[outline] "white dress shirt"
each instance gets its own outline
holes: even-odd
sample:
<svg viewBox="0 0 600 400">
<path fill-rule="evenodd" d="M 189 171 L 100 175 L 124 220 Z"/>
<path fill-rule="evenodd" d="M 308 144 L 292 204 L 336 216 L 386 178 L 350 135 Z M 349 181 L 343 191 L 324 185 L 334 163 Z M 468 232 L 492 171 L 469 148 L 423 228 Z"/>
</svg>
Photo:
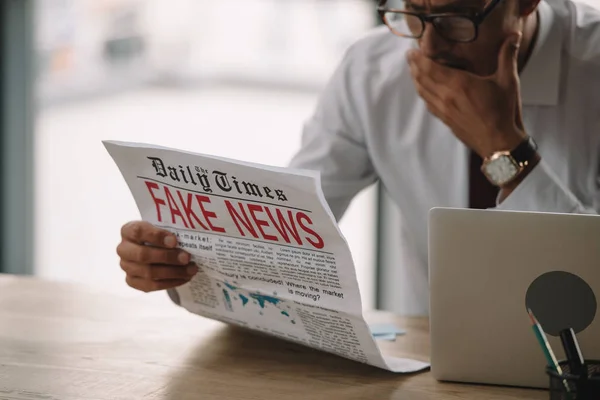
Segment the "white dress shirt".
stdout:
<svg viewBox="0 0 600 400">
<path fill-rule="evenodd" d="M 320 170 L 324 194 L 336 218 L 341 218 L 353 196 L 379 178 L 402 214 L 403 230 L 410 235 L 411 250 L 410 265 L 414 296 L 425 313 L 428 308 L 427 233 L 428 212 L 433 206 L 468 207 L 468 150 L 441 121 L 429 113 L 413 84 L 404 54 L 415 44 L 414 40 L 399 38 L 382 25 L 350 47 L 325 89 L 314 113 L 305 125 L 301 147 L 289 165 L 294 167 Z M 542 161 L 497 209 L 573 213 L 597 213 L 600 209 L 599 151 L 600 147 L 600 12 L 584 4 L 559 0 L 543 0 L 539 6 L 539 36 L 529 61 L 520 76 L 524 123 L 526 130 L 538 143 Z"/>
</svg>

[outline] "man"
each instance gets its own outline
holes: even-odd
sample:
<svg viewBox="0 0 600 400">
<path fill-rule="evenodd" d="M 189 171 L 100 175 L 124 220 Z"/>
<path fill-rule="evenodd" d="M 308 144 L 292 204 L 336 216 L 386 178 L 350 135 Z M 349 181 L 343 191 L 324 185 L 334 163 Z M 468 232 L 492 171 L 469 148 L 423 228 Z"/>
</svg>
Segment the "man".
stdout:
<svg viewBox="0 0 600 400">
<path fill-rule="evenodd" d="M 379 178 L 403 214 L 404 227 L 412 237 L 412 252 L 416 256 L 411 275 L 418 300 L 427 305 L 427 213 L 432 206 L 444 206 L 573 213 L 596 213 L 600 208 L 600 182 L 598 173 L 600 148 L 600 13 L 582 4 L 558 0 L 490 0 L 485 5 L 483 0 L 398 0 L 380 3 L 380 12 L 387 26 L 373 31 L 350 48 L 323 93 L 315 112 L 304 128 L 302 146 L 290 165 L 321 171 L 324 194 L 336 218 L 340 219 L 354 195 Z M 117 249 L 129 285 L 144 292 L 172 288 L 187 282 L 197 270 L 185 252 L 175 249 L 176 238 L 143 222 L 127 223 L 122 230 L 123 240 Z M 157 247 L 142 246 L 148 242 Z"/>
</svg>

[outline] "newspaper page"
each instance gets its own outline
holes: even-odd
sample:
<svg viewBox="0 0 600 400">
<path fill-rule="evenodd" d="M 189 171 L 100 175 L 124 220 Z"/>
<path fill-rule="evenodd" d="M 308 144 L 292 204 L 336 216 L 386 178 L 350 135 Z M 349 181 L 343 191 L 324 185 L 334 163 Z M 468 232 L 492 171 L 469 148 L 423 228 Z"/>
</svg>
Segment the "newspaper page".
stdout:
<svg viewBox="0 0 600 400">
<path fill-rule="evenodd" d="M 259 331 L 357 361 L 399 373 L 417 372 L 428 368 L 429 364 L 414 360 L 383 357 L 363 316 L 360 294 L 354 265 L 349 248 L 322 194 L 319 172 L 271 167 L 145 144 L 104 141 L 104 145 L 121 172 L 138 206 L 142 219 L 176 234 L 180 248 L 189 252 L 200 270 L 190 282 L 176 289 L 182 307 L 195 314 Z"/>
</svg>

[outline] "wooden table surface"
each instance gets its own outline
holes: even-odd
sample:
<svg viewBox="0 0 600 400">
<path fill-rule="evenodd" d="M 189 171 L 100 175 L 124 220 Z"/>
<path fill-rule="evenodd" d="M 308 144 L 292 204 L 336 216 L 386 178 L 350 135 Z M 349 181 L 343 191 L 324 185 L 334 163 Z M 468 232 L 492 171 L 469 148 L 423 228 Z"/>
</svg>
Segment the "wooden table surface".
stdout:
<svg viewBox="0 0 600 400">
<path fill-rule="evenodd" d="M 108 400 L 133 399 L 212 400 L 245 399 L 252 400 L 279 399 L 406 399 L 410 400 L 433 399 L 549 399 L 546 391 L 436 382 L 428 372 L 411 375 L 399 375 L 287 342 L 230 326 L 194 315 L 170 302 L 166 293 L 143 294 L 132 290 L 130 295 L 108 294 L 97 288 L 19 277 L 0 275 L 0 400 L 76 400 L 87 399 Z M 375 313 L 367 317 L 370 322 L 393 322 L 409 331 L 394 342 L 381 342 L 384 353 L 427 360 L 429 348 L 427 319 L 397 319 L 389 314 Z"/>
</svg>

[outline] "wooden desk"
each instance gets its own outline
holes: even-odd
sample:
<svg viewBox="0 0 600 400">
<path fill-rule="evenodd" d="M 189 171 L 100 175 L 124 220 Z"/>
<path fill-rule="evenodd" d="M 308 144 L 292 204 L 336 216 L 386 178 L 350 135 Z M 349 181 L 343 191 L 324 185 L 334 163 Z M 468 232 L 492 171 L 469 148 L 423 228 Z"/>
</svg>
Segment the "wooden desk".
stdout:
<svg viewBox="0 0 600 400">
<path fill-rule="evenodd" d="M 408 376 L 399 375 L 273 338 L 266 337 L 196 316 L 172 304 L 165 293 L 145 294 L 133 291 L 127 296 L 106 295 L 97 289 L 33 279 L 0 275 L 0 399 L 21 400 L 45 399 L 50 400 L 120 400 L 131 399 L 208 400 L 246 399 L 251 400 L 282 399 L 406 399 L 410 400 L 433 399 L 548 399 L 548 393 L 543 391 L 442 383 L 436 382 L 429 372 Z M 382 347 L 386 353 L 426 360 L 429 349 L 427 320 L 421 319 L 395 319 L 383 313 L 368 317 L 372 321 L 392 321 L 408 329 L 408 334 L 394 342 L 383 342 Z"/>
</svg>

